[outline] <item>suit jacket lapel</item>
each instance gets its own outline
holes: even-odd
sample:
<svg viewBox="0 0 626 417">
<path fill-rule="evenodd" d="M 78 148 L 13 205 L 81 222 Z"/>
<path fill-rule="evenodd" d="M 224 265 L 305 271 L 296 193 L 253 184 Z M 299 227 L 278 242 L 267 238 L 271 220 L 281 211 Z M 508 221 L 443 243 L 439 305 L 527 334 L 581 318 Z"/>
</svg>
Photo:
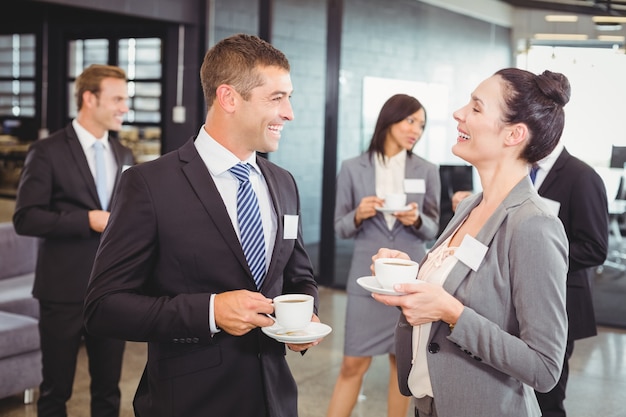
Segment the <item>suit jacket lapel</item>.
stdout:
<svg viewBox="0 0 626 417">
<path fill-rule="evenodd" d="M 540 195 L 544 195 L 549 189 L 558 183 L 559 176 L 561 175 L 560 171 L 562 170 L 570 156 L 566 149 L 564 148 L 558 157 L 539 188 L 538 191 Z"/>
<path fill-rule="evenodd" d="M 109 142 L 117 165 L 115 178 L 114 185 L 114 189 L 113 187 L 114 193 L 116 187 L 119 182 L 122 172 L 123 164 L 124 166 L 124 161 L 121 147 L 123 146 L 115 139 L 109 137 Z"/>
<path fill-rule="evenodd" d="M 507 217 L 510 208 L 517 206 L 527 199 L 529 194 L 532 190 L 532 186 L 529 179 L 523 178 L 511 191 L 509 194 L 498 207 L 481 229 L 475 238 L 484 245 L 489 247 L 500 227 Z M 457 262 L 445 282 L 443 287 L 453 295 L 460 284 L 469 274 L 472 270 L 462 262 Z M 444 232 L 437 242 L 438 244 L 452 234 L 464 219 L 468 216 L 471 211 L 482 199 L 482 193 L 473 197 L 471 204 L 463 205 L 461 210 Z"/>
<path fill-rule="evenodd" d="M 239 241 L 231 221 L 220 194 L 205 164 L 195 148 L 193 138 L 179 148 L 178 152 L 180 160 L 183 163 L 182 170 L 198 198 L 212 219 L 216 229 L 233 252 L 245 270 L 249 273 L 251 280 L 253 279 Z"/>
<path fill-rule="evenodd" d="M 277 227 L 274 246 L 274 249 L 270 257 L 270 260 L 265 279 L 262 286 L 268 285 L 274 276 L 280 276 L 280 274 L 273 274 L 276 267 L 276 260 L 281 254 L 282 245 L 281 244 L 284 233 L 284 216 L 285 214 L 279 196 L 277 180 L 269 167 L 266 159 L 257 155 L 257 163 L 265 180 L 270 194 L 270 200 L 276 214 L 276 219 Z"/>
<path fill-rule="evenodd" d="M 369 195 L 376 195 L 376 187 L 375 164 L 372 158 L 371 160 L 368 152 L 362 155 L 361 161 L 363 169 L 361 174 L 361 178 L 362 184 L 363 189 L 367 190 Z M 372 156 L 373 159 L 377 156 Z"/>
<path fill-rule="evenodd" d="M 95 207 L 100 207 L 100 201 L 98 195 L 94 177 L 91 171 L 84 151 L 73 128 L 70 123 L 66 128 L 66 138 L 69 149 L 76 166 L 78 168 L 81 177 L 86 184 L 90 195 L 95 203 Z"/>
</svg>

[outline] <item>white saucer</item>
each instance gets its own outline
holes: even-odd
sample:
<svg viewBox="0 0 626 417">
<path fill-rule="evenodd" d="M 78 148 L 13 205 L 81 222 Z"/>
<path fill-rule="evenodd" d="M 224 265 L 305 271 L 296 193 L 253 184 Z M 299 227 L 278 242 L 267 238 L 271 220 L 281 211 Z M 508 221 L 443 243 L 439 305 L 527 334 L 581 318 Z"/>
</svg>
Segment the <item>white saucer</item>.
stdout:
<svg viewBox="0 0 626 417">
<path fill-rule="evenodd" d="M 397 208 L 380 207 L 376 207 L 375 209 L 380 212 L 385 213 L 393 213 L 398 212 L 407 211 L 411 209 L 411 205 L 410 204 L 403 207 Z"/>
<path fill-rule="evenodd" d="M 332 331 L 331 327 L 325 324 L 316 322 L 311 322 L 304 329 L 286 332 L 281 326 L 276 323 L 271 326 L 262 328 L 263 333 L 280 342 L 298 344 L 303 344 L 312 342 L 324 337 Z"/>
<path fill-rule="evenodd" d="M 391 289 L 386 289 L 382 287 L 378 281 L 375 276 L 365 276 L 357 279 L 356 283 L 363 288 L 371 292 L 386 295 L 406 295 L 403 293 L 397 292 Z M 422 283 L 426 281 L 424 281 L 415 279 L 407 283 Z"/>
</svg>

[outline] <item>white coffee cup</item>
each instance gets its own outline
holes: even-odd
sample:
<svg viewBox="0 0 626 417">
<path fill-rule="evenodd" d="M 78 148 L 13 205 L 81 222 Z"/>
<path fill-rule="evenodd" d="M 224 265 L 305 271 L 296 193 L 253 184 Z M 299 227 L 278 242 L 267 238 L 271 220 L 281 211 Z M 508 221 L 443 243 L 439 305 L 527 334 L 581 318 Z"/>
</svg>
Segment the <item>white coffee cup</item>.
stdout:
<svg viewBox="0 0 626 417">
<path fill-rule="evenodd" d="M 404 193 L 390 193 L 385 196 L 385 207 L 391 209 L 400 209 L 406 207 L 407 195 Z"/>
<path fill-rule="evenodd" d="M 392 290 L 395 284 L 411 282 L 416 280 L 419 268 L 419 264 L 416 262 L 411 260 L 395 258 L 377 258 L 374 263 L 375 276 L 380 285 L 385 289 Z"/>
<path fill-rule="evenodd" d="M 299 330 L 305 328 L 311 321 L 313 313 L 314 299 L 311 295 L 303 294 L 287 294 L 278 296 L 273 299 L 274 309 L 274 315 L 279 326 L 286 330 Z"/>
</svg>

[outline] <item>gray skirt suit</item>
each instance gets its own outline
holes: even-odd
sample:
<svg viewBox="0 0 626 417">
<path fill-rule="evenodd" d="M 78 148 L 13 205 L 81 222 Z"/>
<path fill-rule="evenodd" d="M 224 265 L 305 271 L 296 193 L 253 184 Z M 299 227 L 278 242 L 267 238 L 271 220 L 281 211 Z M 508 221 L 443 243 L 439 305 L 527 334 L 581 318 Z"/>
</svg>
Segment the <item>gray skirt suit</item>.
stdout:
<svg viewBox="0 0 626 417">
<path fill-rule="evenodd" d="M 335 231 L 341 239 L 354 239 L 354 249 L 347 284 L 347 307 L 346 312 L 344 354 L 348 356 L 371 356 L 391 353 L 395 353 L 394 340 L 394 329 L 401 313 L 398 309 L 376 302 L 368 291 L 360 287 L 355 281 L 360 277 L 373 275 L 370 270 L 371 258 L 382 246 L 407 252 L 412 259 L 422 259 L 426 251 L 426 242 L 435 239 L 439 228 L 440 205 L 440 180 L 438 166 L 414 154 L 406 158 L 405 179 L 420 179 L 425 181 L 425 193 L 407 193 L 407 203 L 417 202 L 422 222 L 419 228 L 403 225 L 397 220 L 390 231 L 383 214 L 379 212 L 374 217 L 367 219 L 357 228 L 354 222 L 355 212 L 362 198 L 376 194 L 375 161 L 369 157 L 368 152 L 342 162 L 337 179 L 337 189 L 334 221 Z"/>
</svg>

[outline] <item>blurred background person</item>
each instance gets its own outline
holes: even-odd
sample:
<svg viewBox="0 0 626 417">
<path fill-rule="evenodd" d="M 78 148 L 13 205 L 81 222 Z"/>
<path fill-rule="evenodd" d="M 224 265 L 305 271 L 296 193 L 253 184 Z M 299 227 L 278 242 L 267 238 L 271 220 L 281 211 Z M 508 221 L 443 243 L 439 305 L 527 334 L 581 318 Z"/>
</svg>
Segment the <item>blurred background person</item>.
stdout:
<svg viewBox="0 0 626 417">
<path fill-rule="evenodd" d="M 386 305 L 401 307 L 402 315 L 396 327 L 396 350 L 400 388 L 403 393 L 414 397 L 416 416 L 456 417 L 460 416 L 539 417 L 541 413 L 534 391 L 547 392 L 555 386 L 561 373 L 567 338 L 566 287 L 568 247 L 567 237 L 562 223 L 533 187 L 528 175 L 530 166 L 548 155 L 558 144 L 564 125 L 564 106 L 569 100 L 571 89 L 568 79 L 562 74 L 546 71 L 538 75 L 514 67 L 498 71 L 477 86 L 468 104 L 453 113 L 459 132 L 453 153 L 474 166 L 479 174 L 482 191 L 461 201 L 453 218 L 420 265 L 418 276 L 420 283 L 396 284 L 394 290 L 407 294 L 398 296 L 374 294 L 375 299 Z M 383 247 L 375 257 L 409 257 L 406 253 Z"/>
<path fill-rule="evenodd" d="M 436 165 L 413 153 L 413 149 L 422 136 L 426 123 L 426 111 L 417 98 L 404 94 L 397 94 L 387 100 L 380 111 L 368 150 L 361 155 L 343 162 L 337 178 L 337 194 L 335 212 L 335 231 L 342 239 L 353 238 L 355 242 L 347 285 L 347 303 L 345 325 L 344 355 L 327 413 L 328 417 L 350 416 L 356 402 L 366 373 L 374 355 L 389 355 L 390 368 L 387 409 L 389 417 L 405 417 L 409 404 L 409 398 L 402 395 L 398 389 L 393 331 L 400 314 L 398 309 L 385 306 L 372 299 L 371 294 L 356 283 L 357 278 L 370 275 L 371 256 L 383 245 L 407 252 L 416 259 L 422 259 L 426 250 L 426 242 L 435 238 L 439 227 L 440 179 Z M 403 210 L 381 213 L 386 194 L 406 193 L 408 205 Z"/>
<path fill-rule="evenodd" d="M 78 112 L 76 118 L 63 129 L 33 143 L 29 149 L 19 184 L 13 221 L 17 233 L 41 238 L 36 269 L 33 296 L 39 300 L 40 310 L 39 328 L 41 341 L 43 381 L 40 386 L 37 408 L 38 417 L 66 417 L 66 403 L 71 397 L 79 348 L 83 339 L 89 361 L 91 408 L 91 417 L 119 416 L 120 398 L 119 382 L 125 341 L 94 336 L 86 332 L 83 323 L 83 304 L 91 271 L 101 235 L 108 222 L 110 201 L 116 189 L 123 170 L 134 163 L 132 151 L 121 144 L 109 131 L 119 131 L 128 108 L 127 80 L 125 72 L 121 68 L 105 65 L 91 65 L 80 74 L 75 83 L 75 93 Z M 103 165 L 98 162 L 98 145 L 101 145 Z"/>
<path fill-rule="evenodd" d="M 556 386 L 547 393 L 535 392 L 544 417 L 566 417 L 564 403 L 569 372 L 568 362 L 573 353 L 575 340 L 595 336 L 597 332 L 592 293 L 592 286 L 596 267 L 603 264 L 608 254 L 609 225 L 608 206 L 606 191 L 602 178 L 592 167 L 569 153 L 561 142 L 551 154 L 537 163 L 532 171 L 532 178 L 539 195 L 547 199 L 563 223 L 569 242 L 569 268 L 567 278 L 567 294 L 568 336 L 562 373 Z"/>
</svg>

